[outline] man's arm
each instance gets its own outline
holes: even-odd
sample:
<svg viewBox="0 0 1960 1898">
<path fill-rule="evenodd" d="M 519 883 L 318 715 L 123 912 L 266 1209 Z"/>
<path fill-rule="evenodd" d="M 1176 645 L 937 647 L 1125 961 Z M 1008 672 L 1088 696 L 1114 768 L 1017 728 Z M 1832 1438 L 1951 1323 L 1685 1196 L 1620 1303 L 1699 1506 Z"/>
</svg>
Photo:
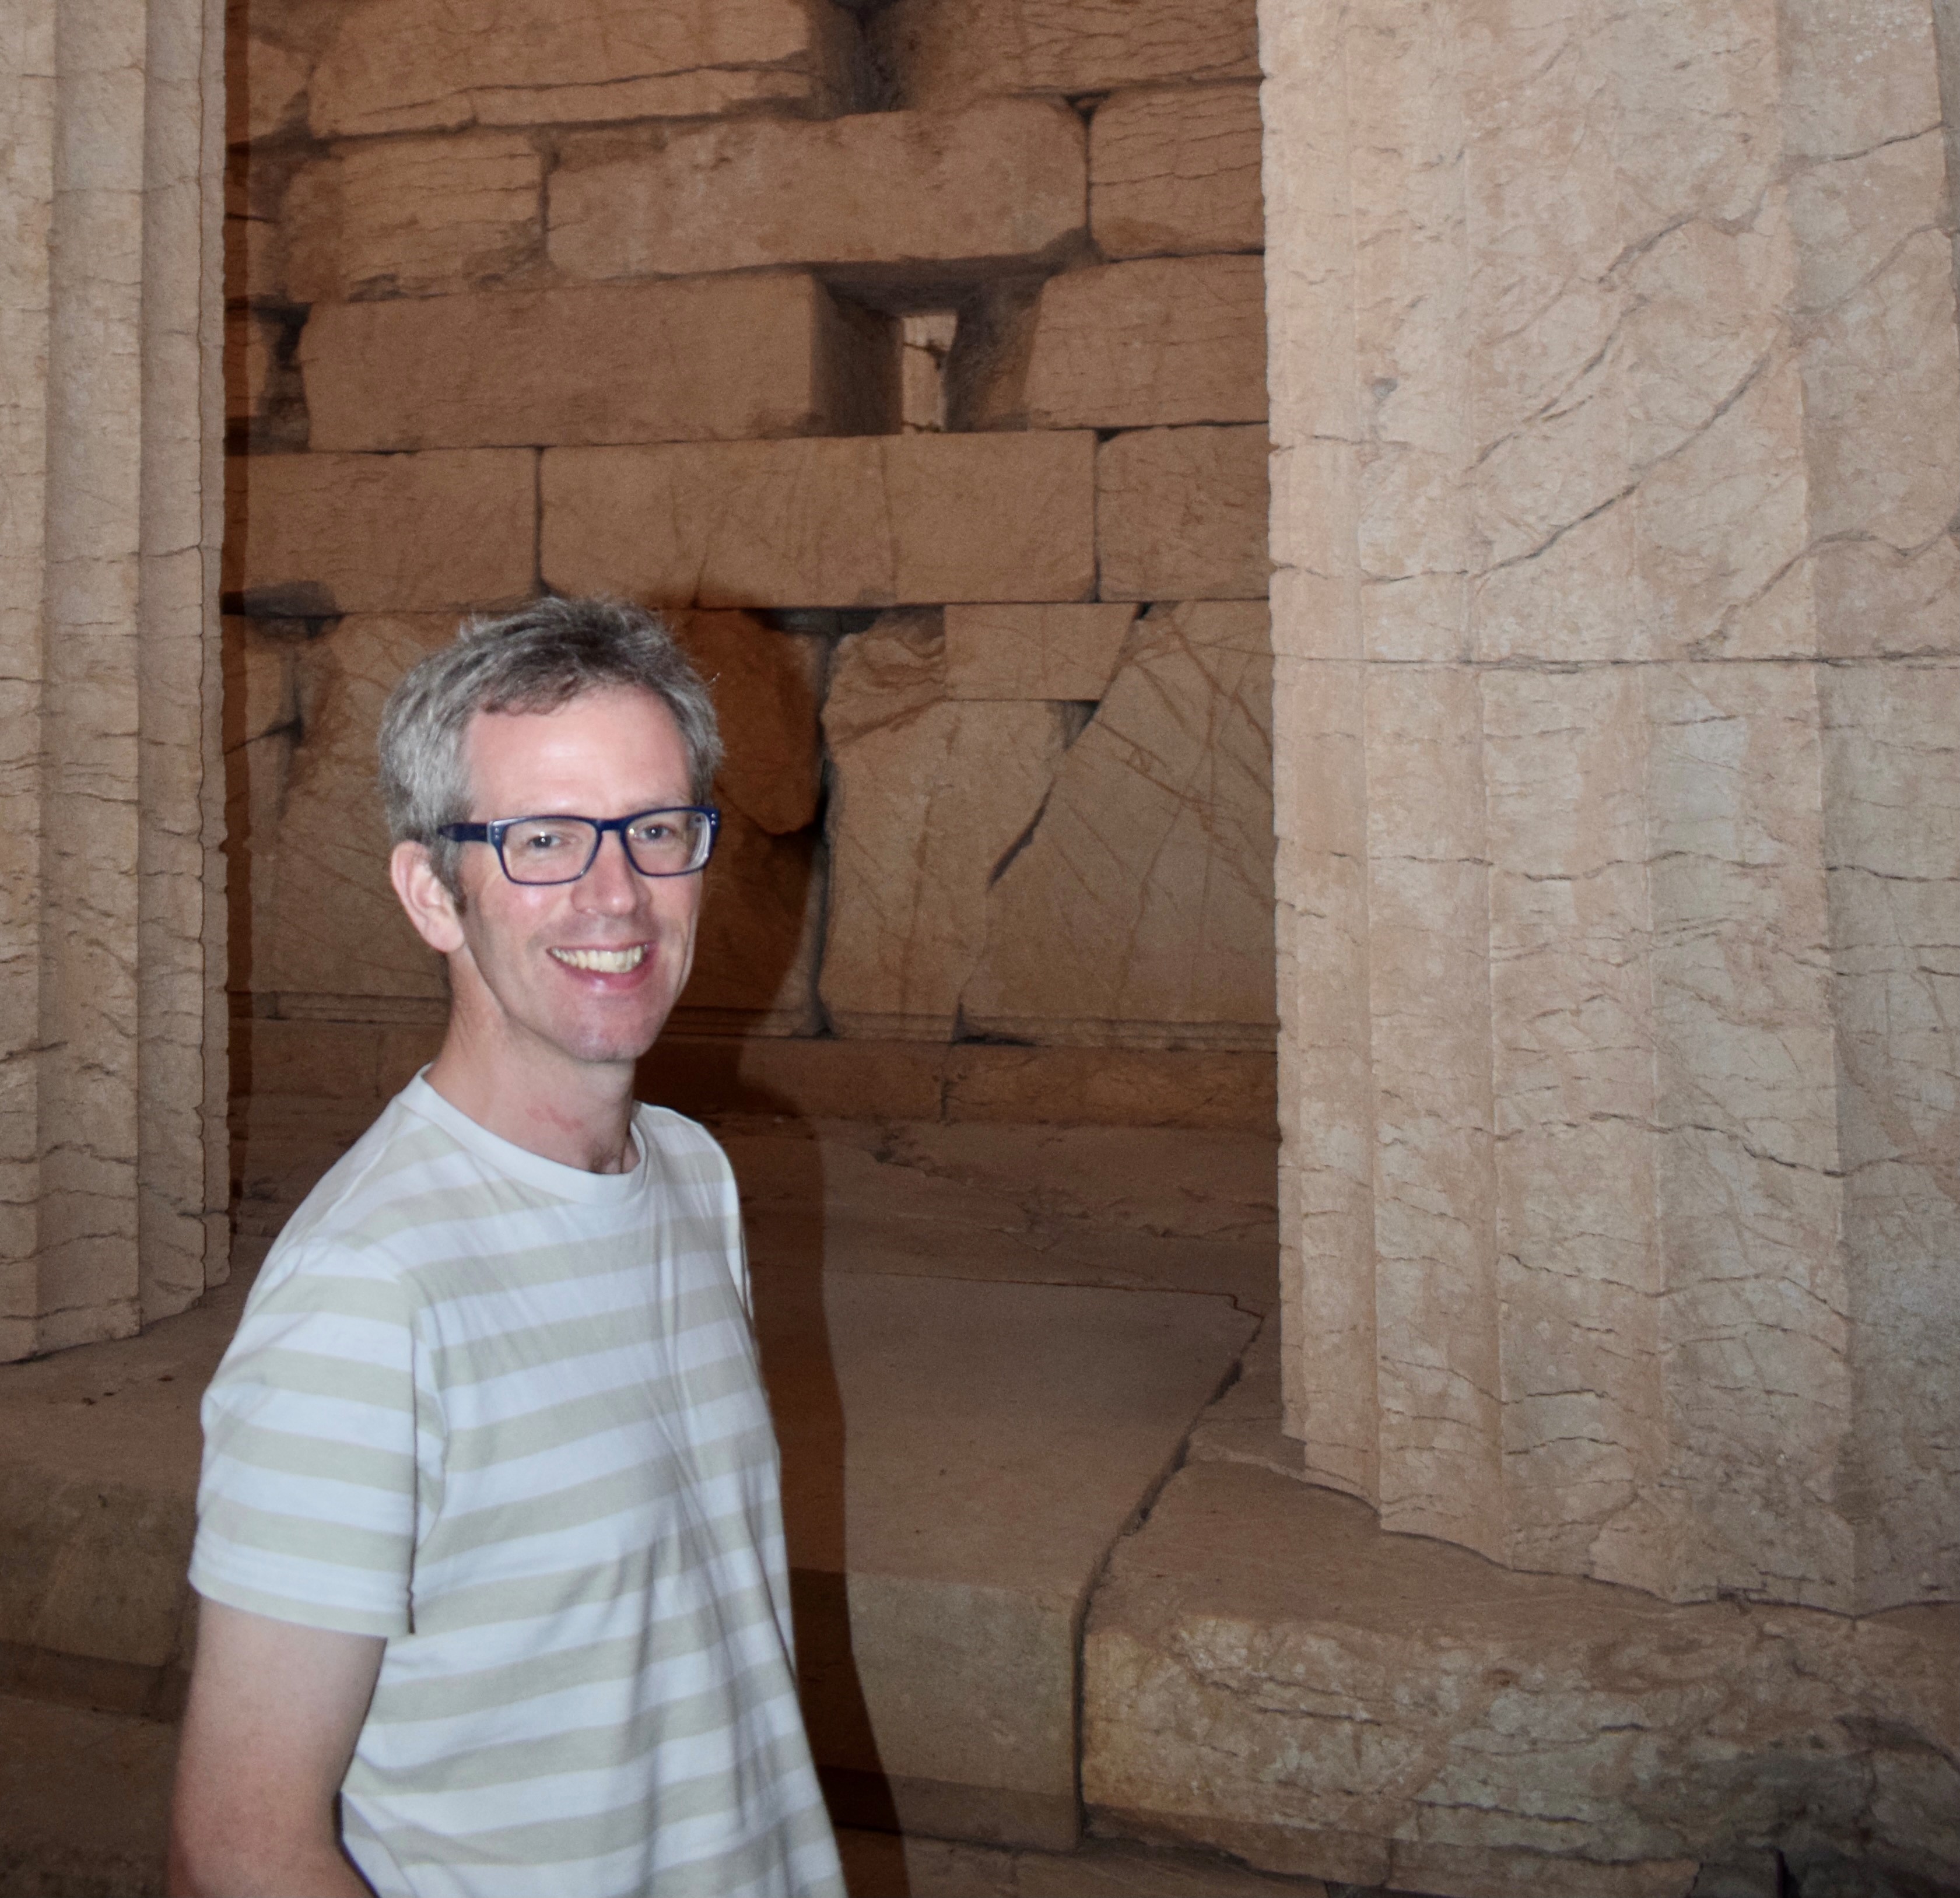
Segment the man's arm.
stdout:
<svg viewBox="0 0 1960 1898">
<path fill-rule="evenodd" d="M 337 1633 L 285 1623 L 205 1600 L 200 1603 L 198 1641 L 177 1772 L 168 1875 L 170 1898 L 366 1898 L 370 1890 L 340 1850 L 335 1802 L 374 1690 L 385 1644 L 380 1638 Z"/>
</svg>

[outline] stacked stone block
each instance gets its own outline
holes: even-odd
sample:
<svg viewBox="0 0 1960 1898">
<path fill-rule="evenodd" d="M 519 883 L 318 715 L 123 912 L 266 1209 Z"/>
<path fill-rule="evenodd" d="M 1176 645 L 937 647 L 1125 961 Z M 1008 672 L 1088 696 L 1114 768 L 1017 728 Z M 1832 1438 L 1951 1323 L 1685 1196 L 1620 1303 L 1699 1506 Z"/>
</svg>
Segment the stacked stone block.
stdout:
<svg viewBox="0 0 1960 1898">
<path fill-rule="evenodd" d="M 1250 0 L 1152 0 L 1117 31 L 1087 0 L 994 0 L 951 8 L 905 0 L 868 15 L 821 0 L 502 0 L 461 17 L 438 0 L 243 0 L 233 19 L 231 639 L 234 674 L 253 682 L 240 730 L 237 913 L 253 946 L 236 971 L 263 1075 L 347 1071 L 383 1086 L 425 1049 L 442 1006 L 439 973 L 392 911 L 367 752 L 387 684 L 463 612 L 551 590 L 612 592 L 672 610 L 714 683 L 731 740 L 700 952 L 676 1033 L 856 1044 L 858 1076 L 889 1070 L 896 1098 L 916 1091 L 918 1048 L 987 1047 L 1065 1075 L 1054 1111 L 1081 1111 L 1084 1055 L 1109 1052 L 1123 1116 L 1156 1117 L 1133 1065 L 1145 1057 L 1169 1117 L 1227 1079 L 1226 1119 L 1264 1120 L 1273 1031 L 1263 291 L 1254 20 Z"/>
</svg>

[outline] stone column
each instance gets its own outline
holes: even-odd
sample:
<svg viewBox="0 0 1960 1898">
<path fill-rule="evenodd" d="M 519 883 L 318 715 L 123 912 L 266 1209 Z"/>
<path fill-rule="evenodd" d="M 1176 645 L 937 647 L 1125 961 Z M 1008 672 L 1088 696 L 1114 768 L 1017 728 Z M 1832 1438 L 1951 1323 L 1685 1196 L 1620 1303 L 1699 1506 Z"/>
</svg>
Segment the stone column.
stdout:
<svg viewBox="0 0 1960 1898">
<path fill-rule="evenodd" d="M 1682 1601 L 1725 1594 L 1860 1611 L 1960 1592 L 1960 373 L 1935 21 L 1929 0 L 1756 0 L 1544 9 L 1478 0 L 1263 0 L 1271 379 L 1287 1413 L 1312 1479 L 1367 1499 L 1387 1528 L 1460 1543 L 1511 1566 L 1605 1578 Z"/>
<path fill-rule="evenodd" d="M 224 1273 L 228 1176 L 216 564 L 221 517 L 221 0 L 17 0 L 0 27 L 0 1360 L 120 1334 L 187 1305 Z"/>
</svg>

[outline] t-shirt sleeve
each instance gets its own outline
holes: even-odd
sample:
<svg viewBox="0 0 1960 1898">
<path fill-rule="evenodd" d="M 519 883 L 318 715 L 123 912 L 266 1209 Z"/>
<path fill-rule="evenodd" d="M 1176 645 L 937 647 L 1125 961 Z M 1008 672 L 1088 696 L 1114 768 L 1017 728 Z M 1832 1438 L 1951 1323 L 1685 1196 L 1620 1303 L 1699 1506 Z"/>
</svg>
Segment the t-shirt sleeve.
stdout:
<svg viewBox="0 0 1960 1898">
<path fill-rule="evenodd" d="M 405 1291 L 384 1261 L 322 1243 L 271 1260 L 203 1403 L 204 1454 L 190 1583 L 202 1597 L 273 1618 L 336 1631 L 387 1637 L 408 1631 L 416 1500 L 418 1411 L 414 1327 Z"/>
</svg>

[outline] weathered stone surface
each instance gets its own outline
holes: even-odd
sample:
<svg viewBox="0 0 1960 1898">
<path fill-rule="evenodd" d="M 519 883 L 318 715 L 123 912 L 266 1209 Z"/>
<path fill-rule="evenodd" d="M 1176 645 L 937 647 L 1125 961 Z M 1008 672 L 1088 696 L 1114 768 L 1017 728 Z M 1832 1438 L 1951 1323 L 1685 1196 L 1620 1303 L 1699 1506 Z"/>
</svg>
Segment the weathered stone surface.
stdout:
<svg viewBox="0 0 1960 1898">
<path fill-rule="evenodd" d="M 561 591 L 619 590 L 671 605 L 849 606 L 985 599 L 1064 600 L 1086 597 L 1093 585 L 1092 434 L 1075 432 L 990 435 L 952 434 L 546 450 L 542 459 L 542 572 Z"/>
<path fill-rule="evenodd" d="M 1030 424 L 1045 428 L 1117 428 L 1262 421 L 1266 413 L 1264 263 L 1257 256 L 1138 260 L 1064 274 L 1048 280 L 1042 292 L 1025 386 Z"/>
<path fill-rule="evenodd" d="M 1121 669 L 1090 723 L 1068 751 L 1036 823 L 987 891 L 985 947 L 961 1000 L 963 1019 L 982 1031 L 1042 1041 L 1262 1048 L 1273 1038 L 1269 653 L 1263 604 L 1214 602 L 1153 609 L 1134 634 Z"/>
<path fill-rule="evenodd" d="M 816 279 L 797 273 L 366 302 L 315 308 L 304 332 L 301 354 L 314 450 L 400 450 L 854 434 L 869 419 L 887 367 L 889 338 L 881 326 L 848 320 Z"/>
<path fill-rule="evenodd" d="M 370 296 L 419 295 L 457 290 L 502 278 L 537 257 L 542 248 L 542 157 L 527 138 L 511 133 L 485 133 L 463 138 L 418 138 L 364 143 L 342 148 L 298 171 L 288 189 L 284 203 L 285 288 L 296 301 L 318 304 Z"/>
<path fill-rule="evenodd" d="M 1257 87 L 1246 84 L 1219 87 L 1182 87 L 1116 94 L 1099 107 L 1090 124 L 1090 158 L 1091 233 L 1098 246 L 1109 258 L 1260 249 L 1264 240 L 1259 103 Z"/>
<path fill-rule="evenodd" d="M 993 102 L 960 113 L 879 112 L 822 121 L 749 119 L 676 131 L 659 145 L 622 147 L 616 137 L 571 138 L 549 183 L 549 255 L 560 270 L 583 278 L 672 275 L 797 262 L 877 265 L 1037 258 L 1082 230 L 1086 220 L 1086 147 L 1080 122 L 1059 103 Z"/>
<path fill-rule="evenodd" d="M 838 653 L 823 717 L 834 777 L 829 815 L 832 883 L 820 992 L 832 1027 L 842 1035 L 950 1037 L 955 1027 L 961 994 L 980 952 L 989 882 L 1040 809 L 1065 747 L 1061 712 L 1055 704 L 955 701 L 947 696 L 942 637 L 927 615 L 899 615 L 845 642 Z"/>
<path fill-rule="evenodd" d="M 1115 671 L 1136 610 L 1126 602 L 1071 605 L 956 605 L 947 607 L 944 622 L 946 673 L 950 696 L 971 699 L 1039 699 L 1083 701 L 1101 699 Z"/>
<path fill-rule="evenodd" d="M 1112 9 L 1090 0 L 899 0 L 879 15 L 876 27 L 908 102 L 937 108 L 991 94 L 1030 92 L 1074 95 L 1155 81 L 1258 78 L 1256 23 L 1252 0 L 1153 0 Z"/>
<path fill-rule="evenodd" d="M 1447 1544 L 1383 1534 L 1361 1503 L 1242 1462 L 1204 1461 L 1201 1451 L 1162 1491 L 1143 1529 L 1118 1544 L 1092 1607 L 1084 1646 L 1083 1794 L 1095 1822 L 1212 1846 L 1273 1870 L 1475 1898 L 1685 1898 L 1688 1890 L 1768 1893 L 1777 1847 L 1807 1892 L 1936 1890 L 1960 1876 L 1960 1785 L 1952 1762 L 1960 1731 L 1960 1609 L 1907 1610 L 1860 1620 L 1809 1610 L 1728 1604 L 1673 1609 L 1635 1590 L 1500 1569 Z"/>
<path fill-rule="evenodd" d="M 450 615 L 352 615 L 303 649 L 296 659 L 298 738 L 291 751 L 270 861 L 253 872 L 268 879 L 252 971 L 254 988 L 287 995 L 443 998 L 447 994 L 441 965 L 407 923 L 387 879 L 389 840 L 374 782 L 374 740 L 386 696 L 407 668 L 453 636 L 455 622 Z"/>
<path fill-rule="evenodd" d="M 790 1035 L 813 1034 L 819 1024 L 814 975 L 825 891 L 821 847 L 810 833 L 776 836 L 752 821 L 737 804 L 725 798 L 715 853 L 704 876 L 703 899 L 692 973 L 671 1017 L 675 1031 Z"/>
<path fill-rule="evenodd" d="M 623 8 L 610 0 L 495 0 L 461 14 L 438 0 L 368 0 L 342 10 L 339 29 L 313 76 L 310 116 L 313 132 L 323 136 L 463 126 L 473 123 L 670 116 L 687 116 L 772 101 L 821 107 L 832 95 L 845 24 L 820 0 L 688 0 Z"/>
<path fill-rule="evenodd" d="M 435 611 L 527 597 L 533 590 L 536 524 L 535 456 L 524 450 L 438 451 L 415 456 L 266 455 L 234 462 L 225 551 L 225 586 L 256 611 L 307 614 Z"/>
<path fill-rule="evenodd" d="M 766 832 L 781 836 L 808 827 L 816 819 L 821 786 L 822 764 L 819 716 L 827 660 L 823 641 L 814 636 L 776 631 L 750 615 L 733 612 L 698 611 L 673 615 L 677 639 L 713 693 L 726 752 L 716 791 Z"/>
<path fill-rule="evenodd" d="M 1258 426 L 1134 430 L 1102 444 L 1097 458 L 1097 536 L 1101 595 L 1107 599 L 1262 599 L 1268 591 L 1266 434 Z"/>
</svg>

